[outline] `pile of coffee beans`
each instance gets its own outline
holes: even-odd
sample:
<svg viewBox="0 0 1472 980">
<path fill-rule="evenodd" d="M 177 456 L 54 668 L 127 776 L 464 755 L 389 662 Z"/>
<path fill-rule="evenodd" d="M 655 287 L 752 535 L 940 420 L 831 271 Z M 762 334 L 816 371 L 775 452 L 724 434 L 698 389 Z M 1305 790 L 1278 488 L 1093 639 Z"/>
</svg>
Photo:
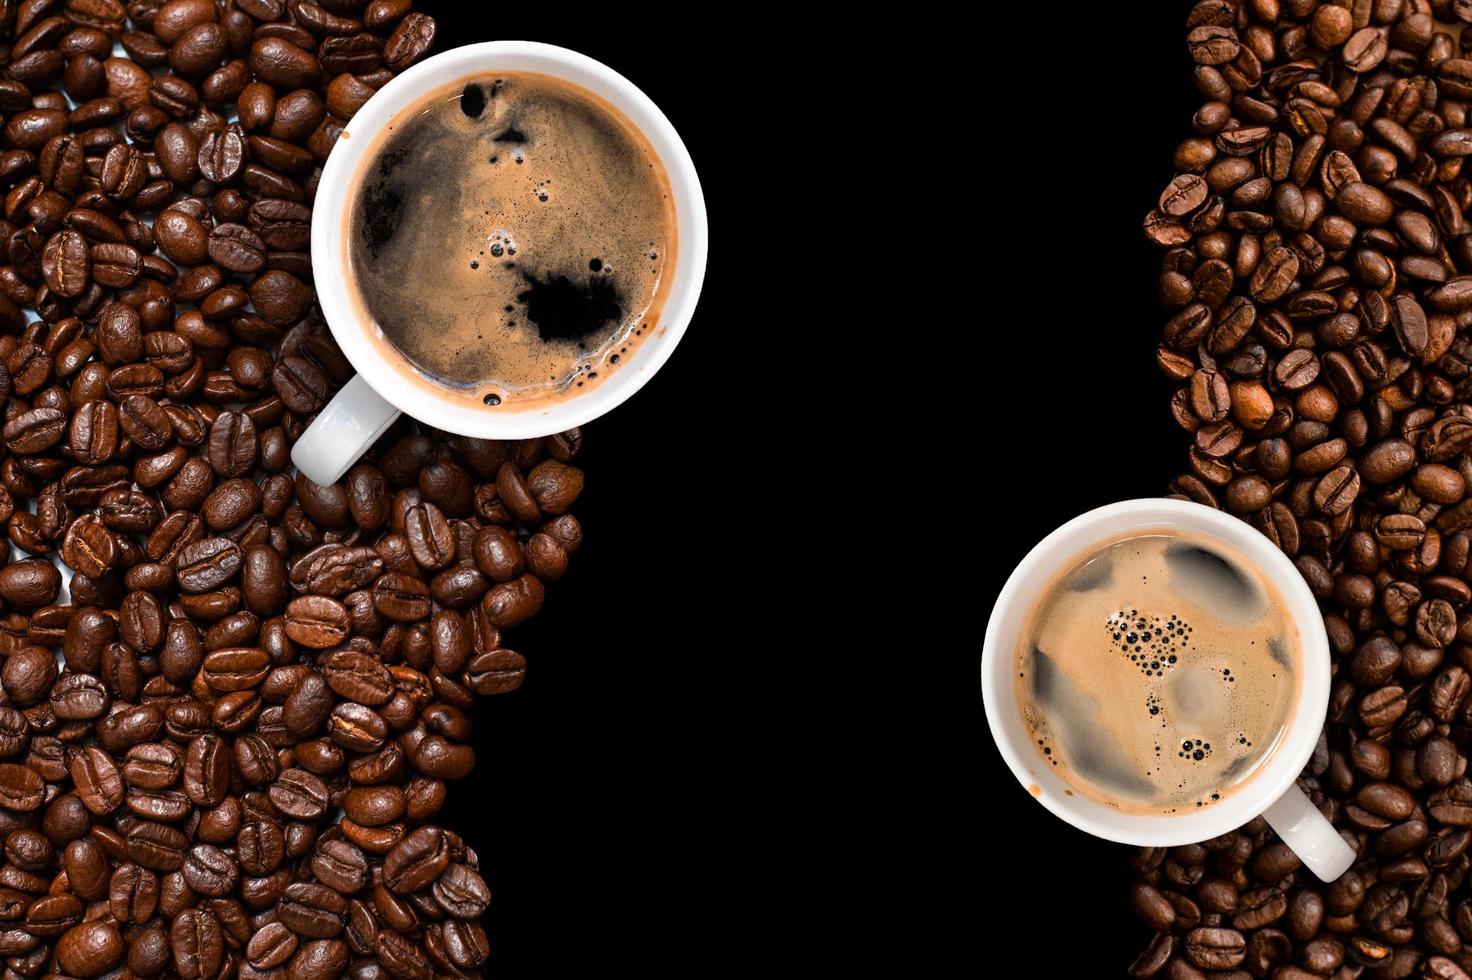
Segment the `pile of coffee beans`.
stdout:
<svg viewBox="0 0 1472 980">
<path fill-rule="evenodd" d="M 1472 782 L 1467 771 L 1472 729 L 1472 403 L 1472 172 L 1463 171 L 1472 143 L 1472 7 L 1465 0 L 1201 0 L 1189 13 L 1186 36 L 1203 102 L 1175 156 L 1176 173 L 1145 222 L 1145 233 L 1165 250 L 1159 295 L 1174 310 L 1158 350 L 1158 365 L 1179 384 L 1171 410 L 1193 441 L 1172 492 L 1241 516 L 1291 556 L 1321 604 L 1335 663 L 1328 724 L 1300 784 L 1360 855 L 1350 872 L 1327 886 L 1314 878 L 1260 820 L 1205 844 L 1142 851 L 1135 860 L 1134 908 L 1158 934 L 1130 969 L 1136 977 L 1419 977 L 1466 980 L 1472 973 Z"/>
<path fill-rule="evenodd" d="M 452 436 L 401 421 L 340 484 L 321 487 L 289 471 L 289 447 L 352 371 L 315 310 L 308 247 L 312 197 L 325 159 L 349 119 L 378 88 L 428 53 L 436 25 L 404 0 L 0 0 L 0 517 L 10 541 L 0 554 L 0 944 L 5 976 L 416 977 L 478 975 L 489 953 L 480 919 L 491 900 L 473 849 L 433 821 L 450 783 L 474 767 L 468 712 L 476 698 L 518 687 L 526 664 L 501 635 L 536 612 L 582 538 L 569 508 L 580 492 L 579 432 L 507 445 Z"/>
</svg>

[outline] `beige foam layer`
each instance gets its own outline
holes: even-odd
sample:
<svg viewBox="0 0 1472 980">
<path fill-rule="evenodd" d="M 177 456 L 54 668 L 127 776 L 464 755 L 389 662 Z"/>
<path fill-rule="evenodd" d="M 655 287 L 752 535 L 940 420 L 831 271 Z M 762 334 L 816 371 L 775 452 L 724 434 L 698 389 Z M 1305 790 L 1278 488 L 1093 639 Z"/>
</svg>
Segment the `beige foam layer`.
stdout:
<svg viewBox="0 0 1472 980">
<path fill-rule="evenodd" d="M 1074 565 L 1040 596 L 1018 654 L 1017 693 L 1037 751 L 1073 786 L 1095 800 L 1132 812 L 1161 813 L 1213 802 L 1250 780 L 1271 756 L 1287 728 L 1299 693 L 1301 643 L 1270 583 L 1218 544 L 1182 535 L 1155 535 L 1114 541 Z M 1187 625 L 1172 645 L 1164 634 L 1136 651 L 1127 640 L 1141 618 L 1164 633 L 1172 615 Z M 1188 548 L 1209 549 L 1241 573 L 1235 578 Z M 1201 760 L 1193 758 L 1197 739 L 1209 746 Z M 1122 634 L 1116 627 L 1122 611 L 1128 620 Z"/>
</svg>

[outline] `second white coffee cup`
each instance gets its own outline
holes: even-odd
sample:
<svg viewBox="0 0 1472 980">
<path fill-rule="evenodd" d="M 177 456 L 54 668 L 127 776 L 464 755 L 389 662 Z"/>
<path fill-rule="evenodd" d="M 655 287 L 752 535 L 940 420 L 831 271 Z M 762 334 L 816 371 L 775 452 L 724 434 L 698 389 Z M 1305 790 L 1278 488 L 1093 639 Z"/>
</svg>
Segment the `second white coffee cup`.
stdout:
<svg viewBox="0 0 1472 980">
<path fill-rule="evenodd" d="M 629 398 L 667 361 L 691 320 L 703 281 L 707 256 L 707 218 L 701 187 L 690 155 L 671 123 L 656 105 L 628 79 L 599 62 L 571 50 L 538 42 L 496 41 L 457 47 L 413 66 L 378 90 L 350 121 L 324 167 L 313 206 L 311 245 L 317 301 L 336 341 L 357 373 L 323 409 L 292 449 L 292 460 L 300 471 L 319 485 L 335 483 L 402 412 L 447 432 L 489 439 L 524 439 L 563 431 L 599 417 Z M 642 133 L 664 168 L 673 198 L 678 243 L 671 282 L 660 319 L 630 359 L 597 386 L 559 401 L 516 410 L 485 408 L 411 380 L 374 337 L 377 327 L 360 313 L 347 278 L 345 223 L 341 218 L 352 205 L 365 156 L 375 148 L 372 137 L 400 112 L 427 94 L 458 79 L 496 71 L 541 73 L 579 86 L 608 102 Z"/>
<path fill-rule="evenodd" d="M 1172 846 L 1208 840 L 1233 830 L 1260 814 L 1314 874 L 1328 882 L 1339 877 L 1355 862 L 1356 854 L 1295 783 L 1317 743 L 1327 713 L 1330 685 L 1330 653 L 1321 613 L 1300 573 L 1280 550 L 1248 524 L 1205 506 L 1173 499 L 1139 499 L 1108 505 L 1081 515 L 1047 536 L 1016 567 L 997 599 L 985 635 L 982 662 L 982 690 L 989 725 L 999 750 L 1017 779 L 1050 811 L 1082 830 L 1110 840 L 1142 846 Z M 1020 635 L 1031 609 L 1052 581 L 1078 559 L 1106 541 L 1128 535 L 1170 532 L 1183 531 L 1226 544 L 1270 580 L 1287 607 L 1288 619 L 1299 630 L 1302 678 L 1297 706 L 1284 739 L 1263 769 L 1219 802 L 1192 812 L 1154 815 L 1123 812 L 1072 790 L 1032 747 L 1017 701 L 1013 673 Z"/>
</svg>

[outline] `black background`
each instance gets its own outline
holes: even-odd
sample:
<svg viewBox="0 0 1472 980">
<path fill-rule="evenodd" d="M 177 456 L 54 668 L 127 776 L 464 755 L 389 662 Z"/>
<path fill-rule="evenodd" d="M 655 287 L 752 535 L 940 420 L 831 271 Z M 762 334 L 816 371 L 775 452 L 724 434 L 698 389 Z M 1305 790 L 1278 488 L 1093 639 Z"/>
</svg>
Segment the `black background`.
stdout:
<svg viewBox="0 0 1472 980">
<path fill-rule="evenodd" d="M 714 909 L 751 871 L 742 867 L 750 836 L 724 829 L 747 809 L 747 761 L 736 742 L 758 718 L 735 719 L 737 690 L 751 691 L 735 658 L 753 623 L 731 611 L 741 580 L 769 532 L 741 500 L 758 436 L 736 379 L 741 329 L 756 312 L 742 293 L 742 273 L 732 262 L 736 229 L 757 226 L 744 208 L 751 188 L 732 191 L 738 145 L 735 68 L 699 47 L 615 30 L 597 16 L 570 17 L 546 7 L 534 17 L 509 7 L 451 1 L 415 3 L 439 22 L 436 50 L 484 40 L 527 39 L 569 46 L 611 65 L 650 95 L 680 131 L 703 179 L 711 230 L 709 265 L 699 311 L 679 349 L 658 376 L 615 414 L 584 427 L 586 490 L 573 510 L 585 527 L 585 543 L 537 617 L 507 634 L 507 644 L 527 655 L 530 667 L 521 690 L 478 703 L 474 715 L 477 767 L 467 780 L 451 785 L 442 820 L 475 847 L 494 900 L 485 920 L 493 953 L 488 972 L 499 977 L 577 976 L 616 964 L 667 976 L 714 956 L 730 927 Z"/>
<path fill-rule="evenodd" d="M 1186 3 L 1112 4 L 1082 20 L 1016 5 L 947 54 L 937 33 L 847 41 L 753 15 L 671 45 L 668 29 L 633 35 L 612 25 L 453 2 L 416 3 L 439 19 L 438 46 L 519 37 L 567 45 L 608 63 L 646 91 L 678 127 L 701 174 L 712 229 L 709 267 L 697 317 L 666 369 L 618 412 L 585 427 L 587 488 L 576 508 L 588 540 L 538 616 L 507 639 L 531 661 L 523 689 L 476 706 L 477 771 L 452 789 L 443 819 L 475 846 L 495 897 L 487 919 L 494 975 L 512 978 L 631 966 L 650 976 L 716 976 L 742 961 L 764 970 L 892 962 L 904 976 L 995 968 L 1000 942 L 1050 953 L 1058 975 L 1118 977 L 1149 938 L 1126 906 L 1130 850 L 1076 832 L 1030 800 L 991 745 L 977 675 L 986 614 L 1012 566 L 1048 531 L 1080 512 L 1114 500 L 1162 494 L 1186 456 L 1153 355 L 1165 314 L 1156 299 L 1159 251 L 1144 240 L 1140 223 L 1172 175 L 1170 157 L 1198 104 L 1184 44 Z"/>
</svg>

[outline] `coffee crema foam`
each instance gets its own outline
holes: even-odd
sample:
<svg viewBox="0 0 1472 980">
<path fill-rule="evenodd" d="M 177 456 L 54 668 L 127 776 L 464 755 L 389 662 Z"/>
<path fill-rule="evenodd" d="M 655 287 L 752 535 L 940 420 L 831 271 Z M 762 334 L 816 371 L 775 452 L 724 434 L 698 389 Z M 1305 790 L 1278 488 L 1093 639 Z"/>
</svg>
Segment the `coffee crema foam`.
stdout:
<svg viewBox="0 0 1472 980">
<path fill-rule="evenodd" d="M 654 331 L 674 267 L 676 227 L 668 179 L 647 140 L 610 105 L 587 90 L 549 76 L 519 71 L 464 78 L 438 90 L 394 118 L 368 154 L 347 222 L 349 277 L 359 315 L 378 326 L 378 341 L 408 360 L 419 381 L 505 411 L 561 400 L 596 384 L 629 359 L 643 338 Z"/>
<path fill-rule="evenodd" d="M 1169 814 L 1214 803 L 1249 781 L 1272 757 L 1287 732 L 1299 694 L 1302 643 L 1279 595 L 1244 559 L 1216 542 L 1177 532 L 1123 537 L 1102 545 L 1079 560 L 1044 589 L 1024 629 L 1017 656 L 1017 699 L 1039 757 L 1056 768 L 1063 780 L 1093 800 L 1130 813 Z"/>
</svg>

